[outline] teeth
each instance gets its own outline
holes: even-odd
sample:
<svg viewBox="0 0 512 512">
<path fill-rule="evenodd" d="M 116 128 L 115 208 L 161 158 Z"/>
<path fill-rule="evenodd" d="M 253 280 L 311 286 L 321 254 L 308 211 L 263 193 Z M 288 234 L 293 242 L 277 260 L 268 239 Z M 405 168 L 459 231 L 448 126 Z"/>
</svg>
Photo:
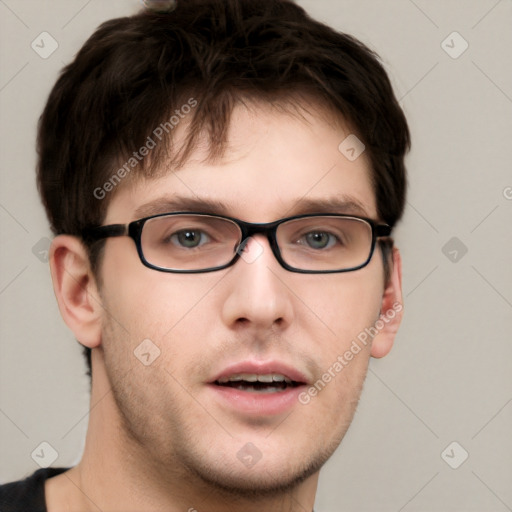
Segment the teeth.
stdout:
<svg viewBox="0 0 512 512">
<path fill-rule="evenodd" d="M 268 383 L 277 382 L 285 382 L 291 384 L 293 381 L 281 374 L 265 374 L 261 375 L 255 374 L 242 373 L 240 374 L 236 374 L 231 376 L 218 379 L 219 383 L 235 382 L 239 381 L 254 382 Z"/>
<path fill-rule="evenodd" d="M 258 381 L 264 383 L 270 383 L 273 381 L 273 377 L 270 373 L 269 375 L 262 375 L 258 376 Z"/>
<path fill-rule="evenodd" d="M 240 380 L 251 382 L 257 382 L 258 380 L 258 376 L 254 374 L 241 374 L 230 377 L 229 381 L 242 381 Z"/>
</svg>

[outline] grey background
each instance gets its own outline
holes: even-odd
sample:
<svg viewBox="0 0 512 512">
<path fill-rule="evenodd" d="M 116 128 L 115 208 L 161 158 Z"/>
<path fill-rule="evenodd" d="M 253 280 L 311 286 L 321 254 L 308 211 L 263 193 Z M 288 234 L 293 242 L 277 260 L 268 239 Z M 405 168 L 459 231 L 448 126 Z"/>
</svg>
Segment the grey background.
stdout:
<svg viewBox="0 0 512 512">
<path fill-rule="evenodd" d="M 405 318 L 392 353 L 382 360 L 373 360 L 355 421 L 339 449 L 322 471 L 317 501 L 319 511 L 512 511 L 512 369 L 512 267 L 511 263 L 512 175 L 512 0 L 300 0 L 312 15 L 359 38 L 381 55 L 412 128 L 413 149 L 408 160 L 410 185 L 406 215 L 396 234 L 404 260 Z M 101 21 L 137 11 L 138 0 L 0 0 L 1 32 L 0 77 L 0 156 L 1 160 L 0 213 L 1 240 L 0 265 L 1 364 L 0 383 L 0 482 L 21 478 L 39 468 L 30 455 L 43 440 L 49 442 L 59 454 L 53 466 L 70 466 L 79 460 L 87 425 L 88 385 L 81 351 L 58 313 L 44 252 L 50 235 L 34 182 L 36 122 L 60 68 L 67 63 Z M 30 46 L 42 31 L 48 31 L 60 46 L 51 56 L 43 60 Z M 445 39 L 456 30 L 470 46 L 458 59 L 448 55 L 461 50 L 463 41 L 457 36 Z M 449 467 L 460 462 L 463 448 L 470 456 L 457 470 Z M 440 454 L 455 440 L 462 448 L 449 449 L 444 461 Z"/>
</svg>

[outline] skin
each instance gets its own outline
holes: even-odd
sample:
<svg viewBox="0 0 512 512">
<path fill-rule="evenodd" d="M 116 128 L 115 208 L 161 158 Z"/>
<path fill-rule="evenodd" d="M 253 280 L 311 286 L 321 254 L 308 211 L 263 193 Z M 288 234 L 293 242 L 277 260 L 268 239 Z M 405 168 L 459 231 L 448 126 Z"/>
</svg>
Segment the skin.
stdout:
<svg viewBox="0 0 512 512">
<path fill-rule="evenodd" d="M 49 257 L 57 300 L 64 320 L 82 344 L 93 349 L 93 377 L 89 425 L 83 458 L 75 468 L 46 482 L 48 512 L 97 510 L 150 511 L 312 511 L 320 468 L 338 446 L 352 420 L 371 356 L 380 358 L 389 352 L 401 319 L 400 311 L 307 406 L 297 402 L 287 413 L 261 417 L 244 413 L 219 401 L 207 384 L 229 364 L 248 359 L 284 361 L 304 374 L 311 385 L 349 348 L 354 338 L 401 299 L 401 265 L 398 250 L 393 253 L 394 264 L 389 282 L 384 284 L 383 260 L 377 250 L 367 267 L 354 272 L 325 275 L 296 274 L 283 269 L 275 259 L 265 238 L 256 235 L 249 250 L 264 249 L 252 264 L 242 260 L 222 271 L 192 275 L 165 274 L 142 266 L 131 238 L 108 238 L 101 268 L 102 286 L 99 291 L 80 241 L 65 234 L 54 239 Z M 105 224 L 129 222 L 143 216 L 135 213 L 139 207 L 163 196 L 221 201 L 227 209 L 221 213 L 251 222 L 268 222 L 304 211 L 304 199 L 324 201 L 342 196 L 362 206 L 361 214 L 377 220 L 375 198 L 369 181 L 369 164 L 364 154 L 352 163 L 338 151 L 338 145 L 351 132 L 339 123 L 334 124 L 320 108 L 299 117 L 258 105 L 258 109 L 238 106 L 233 113 L 228 150 L 219 162 L 206 162 L 204 150 L 198 150 L 182 169 L 151 180 L 141 180 L 122 186 L 111 200 Z M 143 366 L 132 352 L 147 337 L 160 348 L 161 354 L 150 366 Z M 263 454 L 261 460 L 250 469 L 240 462 L 236 453 L 249 441 Z"/>
</svg>

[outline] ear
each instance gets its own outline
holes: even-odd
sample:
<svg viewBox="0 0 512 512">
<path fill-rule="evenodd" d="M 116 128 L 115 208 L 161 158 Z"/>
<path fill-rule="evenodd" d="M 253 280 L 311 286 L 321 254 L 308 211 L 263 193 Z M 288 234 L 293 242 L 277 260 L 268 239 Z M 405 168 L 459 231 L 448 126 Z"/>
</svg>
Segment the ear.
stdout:
<svg viewBox="0 0 512 512">
<path fill-rule="evenodd" d="M 62 317 L 67 325 L 73 332 L 77 340 L 83 345 L 90 348 L 98 347 L 101 343 L 101 329 L 102 307 L 95 279 L 92 273 L 86 249 L 78 238 L 67 235 L 58 235 L 53 241 L 50 248 L 49 257 L 50 267 L 54 290 Z"/>
<path fill-rule="evenodd" d="M 391 349 L 403 316 L 402 287 L 402 263 L 400 254 L 397 248 L 393 248 L 392 257 L 392 270 L 390 278 L 384 289 L 382 300 L 381 313 L 375 325 L 375 327 L 378 331 L 372 342 L 371 355 L 376 358 L 381 358 L 388 354 Z"/>
</svg>

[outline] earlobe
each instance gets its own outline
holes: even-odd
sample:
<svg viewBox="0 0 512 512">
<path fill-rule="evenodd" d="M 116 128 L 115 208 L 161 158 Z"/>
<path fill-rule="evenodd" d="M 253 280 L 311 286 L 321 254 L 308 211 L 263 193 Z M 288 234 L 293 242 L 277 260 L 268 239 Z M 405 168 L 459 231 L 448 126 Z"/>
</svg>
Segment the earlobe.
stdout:
<svg viewBox="0 0 512 512">
<path fill-rule="evenodd" d="M 384 289 L 382 300 L 381 314 L 375 325 L 378 331 L 372 342 L 371 353 L 372 357 L 378 358 L 383 357 L 388 354 L 392 347 L 394 340 L 399 328 L 403 314 L 402 281 L 402 266 L 401 257 L 398 249 L 393 248 L 393 266 L 390 278 Z"/>
<path fill-rule="evenodd" d="M 50 249 L 49 260 L 54 289 L 60 311 L 65 322 L 72 331 L 79 342 L 86 347 L 95 348 L 101 344 L 101 315 L 102 309 L 95 279 L 91 271 L 86 249 L 78 238 L 67 235 L 59 235 L 53 241 Z"/>
</svg>

